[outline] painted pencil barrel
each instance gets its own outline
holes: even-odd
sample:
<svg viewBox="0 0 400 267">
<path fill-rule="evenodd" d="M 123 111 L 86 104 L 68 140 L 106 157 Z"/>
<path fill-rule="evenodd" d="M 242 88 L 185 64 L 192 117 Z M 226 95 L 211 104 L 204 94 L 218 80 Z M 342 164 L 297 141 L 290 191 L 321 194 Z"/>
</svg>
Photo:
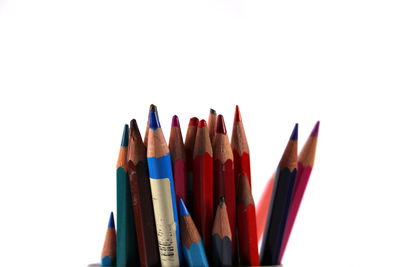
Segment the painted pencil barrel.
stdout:
<svg viewBox="0 0 400 267">
<path fill-rule="evenodd" d="M 176 206 L 174 184 L 172 174 L 170 154 L 169 153 L 159 158 L 151 157 L 148 158 L 149 171 L 150 175 L 150 181 L 153 203 L 157 232 L 161 262 L 163 266 L 179 266 L 179 242 L 176 240 L 180 240 L 178 218 L 177 208 Z"/>
</svg>

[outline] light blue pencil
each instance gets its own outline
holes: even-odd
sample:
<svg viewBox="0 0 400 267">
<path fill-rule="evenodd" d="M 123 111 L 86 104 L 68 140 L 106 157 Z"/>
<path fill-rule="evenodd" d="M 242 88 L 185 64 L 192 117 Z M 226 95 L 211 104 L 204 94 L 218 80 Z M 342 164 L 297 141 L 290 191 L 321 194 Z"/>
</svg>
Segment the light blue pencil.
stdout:
<svg viewBox="0 0 400 267">
<path fill-rule="evenodd" d="M 178 214 L 176 205 L 173 175 L 171 161 L 169 150 L 161 128 L 156 107 L 151 104 L 149 116 L 149 131 L 147 151 L 148 164 L 154 212 L 155 217 L 160 256 L 162 266 L 180 266 L 181 252 Z"/>
<path fill-rule="evenodd" d="M 182 248 L 184 257 L 188 267 L 199 267 L 197 266 L 209 267 L 204 247 L 203 242 L 197 229 L 182 199 L 180 199 L 180 221 L 182 241 Z"/>
</svg>

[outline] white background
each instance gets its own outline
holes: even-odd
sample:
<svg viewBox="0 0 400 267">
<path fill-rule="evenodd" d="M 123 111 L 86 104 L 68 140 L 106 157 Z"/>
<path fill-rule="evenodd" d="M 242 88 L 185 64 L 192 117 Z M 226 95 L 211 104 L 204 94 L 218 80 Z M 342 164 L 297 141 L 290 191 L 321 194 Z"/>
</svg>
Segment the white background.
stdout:
<svg viewBox="0 0 400 267">
<path fill-rule="evenodd" d="M 300 148 L 317 120 L 321 120 L 320 138 L 315 166 L 284 261 L 285 267 L 340 266 L 399 266 L 400 221 L 399 216 L 399 109 L 400 37 L 400 7 L 398 1 L 361 1 L 349 0 L 327 1 L 226 1 L 218 0 L 180 1 L 26 0 L 0 0 L 0 244 L 1 266 L 82 266 L 99 260 L 109 212 L 115 209 L 115 165 L 124 123 L 136 117 L 143 131 L 150 103 L 157 104 L 167 139 L 172 115 L 179 114 L 184 132 L 190 116 L 207 117 L 210 106 L 225 115 L 229 133 L 232 125 L 235 103 L 240 105 L 251 149 L 254 196 L 257 200 L 265 183 L 277 165 L 295 122 L 300 124 Z"/>
</svg>

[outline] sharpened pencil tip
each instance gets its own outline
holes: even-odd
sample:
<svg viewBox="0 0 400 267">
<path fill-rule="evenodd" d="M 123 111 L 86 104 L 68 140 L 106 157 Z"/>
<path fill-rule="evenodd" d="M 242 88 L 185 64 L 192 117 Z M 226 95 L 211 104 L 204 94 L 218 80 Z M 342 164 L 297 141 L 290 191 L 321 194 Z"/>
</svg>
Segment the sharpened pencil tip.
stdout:
<svg viewBox="0 0 400 267">
<path fill-rule="evenodd" d="M 210 109 L 210 113 L 214 115 L 217 115 L 216 110 L 215 110 L 211 108 Z"/>
<path fill-rule="evenodd" d="M 122 137 L 121 146 L 126 147 L 128 146 L 129 132 L 129 126 L 126 124 L 125 124 Z"/>
<path fill-rule="evenodd" d="M 202 128 L 207 126 L 207 122 L 205 120 L 201 120 L 198 125 L 198 128 Z"/>
<path fill-rule="evenodd" d="M 298 123 L 296 123 L 290 138 L 290 140 L 298 140 Z"/>
<path fill-rule="evenodd" d="M 157 111 L 157 109 L 156 105 L 152 104 L 151 103 L 149 110 L 152 111 Z"/>
<path fill-rule="evenodd" d="M 221 197 L 219 201 L 219 206 L 221 207 L 225 202 L 225 198 L 223 197 Z"/>
<path fill-rule="evenodd" d="M 225 134 L 227 133 L 225 124 L 223 115 L 219 114 L 217 118 L 216 133 Z"/>
<path fill-rule="evenodd" d="M 188 216 L 190 215 L 182 198 L 179 199 L 180 207 L 180 215 L 183 216 Z"/>
<path fill-rule="evenodd" d="M 108 228 L 115 228 L 115 226 L 113 212 L 111 212 L 109 219 Z"/>
<path fill-rule="evenodd" d="M 310 135 L 310 136 L 317 137 L 319 132 L 319 129 L 320 121 L 317 121 L 317 122 L 314 127 Z"/>
<path fill-rule="evenodd" d="M 136 119 L 132 119 L 130 122 L 130 135 L 132 136 L 135 132 L 139 132 L 139 130 Z"/>
<path fill-rule="evenodd" d="M 174 115 L 172 119 L 172 123 L 171 126 L 174 127 L 180 127 L 180 124 L 179 119 L 177 115 Z"/>
<path fill-rule="evenodd" d="M 197 127 L 199 120 L 197 117 L 192 117 L 189 122 L 189 126 L 196 126 Z"/>
<path fill-rule="evenodd" d="M 238 122 L 242 121 L 240 110 L 238 105 L 236 105 L 235 112 L 234 120 Z"/>
<path fill-rule="evenodd" d="M 155 130 L 162 127 L 161 126 L 160 124 L 157 110 L 151 109 L 149 113 L 149 127 L 154 130 Z"/>
</svg>

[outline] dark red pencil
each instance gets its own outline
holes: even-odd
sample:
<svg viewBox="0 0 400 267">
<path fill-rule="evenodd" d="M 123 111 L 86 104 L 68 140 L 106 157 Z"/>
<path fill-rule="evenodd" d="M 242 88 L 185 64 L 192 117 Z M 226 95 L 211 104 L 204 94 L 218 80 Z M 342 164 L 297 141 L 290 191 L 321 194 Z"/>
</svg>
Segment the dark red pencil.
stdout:
<svg viewBox="0 0 400 267">
<path fill-rule="evenodd" d="M 179 119 L 176 115 L 173 116 L 169 141 L 169 146 L 172 164 L 176 198 L 177 202 L 180 198 L 187 202 L 186 191 L 186 158 L 184 145 L 180 126 Z"/>
<path fill-rule="evenodd" d="M 184 147 L 185 147 L 186 159 L 186 166 L 187 180 L 186 186 L 187 190 L 186 191 L 187 201 L 186 205 L 190 213 L 193 209 L 193 152 L 195 141 L 198 123 L 199 122 L 198 118 L 194 117 L 192 117 L 189 122 L 189 123 L 186 135 Z"/>
<path fill-rule="evenodd" d="M 224 196 L 226 203 L 230 226 L 232 233 L 233 262 L 237 263 L 236 256 L 237 255 L 236 240 L 236 190 L 233 165 L 233 155 L 226 129 L 223 116 L 218 114 L 216 132 L 213 149 L 213 153 L 214 161 L 213 159 L 214 179 L 214 210 L 216 210 L 220 198 Z"/>
<path fill-rule="evenodd" d="M 194 173 L 193 181 L 194 185 L 193 198 L 193 218 L 202 237 L 207 254 L 210 255 L 211 251 L 211 233 L 214 213 L 213 198 L 213 154 L 207 124 L 205 120 L 201 120 L 198 125 L 195 144 L 193 154 L 193 175 Z"/>
</svg>

